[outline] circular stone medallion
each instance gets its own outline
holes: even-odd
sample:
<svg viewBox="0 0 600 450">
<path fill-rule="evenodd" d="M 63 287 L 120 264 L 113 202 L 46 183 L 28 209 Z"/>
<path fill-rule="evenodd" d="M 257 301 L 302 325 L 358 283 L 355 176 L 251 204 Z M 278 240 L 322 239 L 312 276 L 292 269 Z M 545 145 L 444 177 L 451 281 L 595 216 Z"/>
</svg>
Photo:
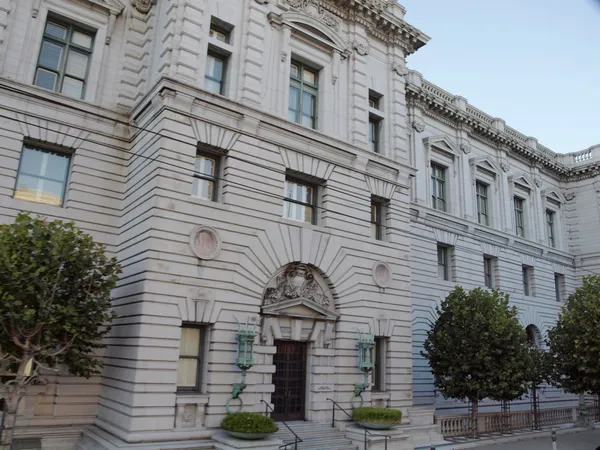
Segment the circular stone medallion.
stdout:
<svg viewBox="0 0 600 450">
<path fill-rule="evenodd" d="M 221 250 L 221 241 L 216 230 L 214 228 L 206 226 L 197 226 L 192 232 L 190 236 L 190 246 L 192 251 L 199 259 L 206 260 L 210 260 L 217 257 Z"/>
<path fill-rule="evenodd" d="M 373 279 L 376 285 L 382 288 L 386 288 L 390 286 L 392 277 L 392 271 L 390 266 L 386 262 L 380 261 L 374 265 L 373 270 Z"/>
</svg>

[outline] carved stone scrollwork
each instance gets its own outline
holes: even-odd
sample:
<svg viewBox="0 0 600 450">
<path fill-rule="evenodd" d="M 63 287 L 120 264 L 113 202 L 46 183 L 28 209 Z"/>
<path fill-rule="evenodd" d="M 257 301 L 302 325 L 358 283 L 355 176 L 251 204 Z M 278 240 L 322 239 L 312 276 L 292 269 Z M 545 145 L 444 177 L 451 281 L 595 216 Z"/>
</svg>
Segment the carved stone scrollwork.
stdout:
<svg viewBox="0 0 600 450">
<path fill-rule="evenodd" d="M 543 185 L 543 181 L 541 177 L 537 176 L 534 179 L 534 181 L 535 185 L 539 188 Z"/>
<path fill-rule="evenodd" d="M 369 43 L 365 42 L 354 41 L 352 45 L 353 47 L 359 55 L 364 56 L 368 55 L 370 51 Z"/>
<path fill-rule="evenodd" d="M 567 194 L 566 192 L 564 196 L 567 201 L 571 201 L 576 197 L 575 193 L 571 192 L 568 192 Z"/>
<path fill-rule="evenodd" d="M 405 65 L 401 63 L 395 62 L 392 67 L 392 69 L 396 74 L 400 76 L 404 76 L 408 74 L 408 70 Z"/>
<path fill-rule="evenodd" d="M 471 148 L 468 144 L 464 143 L 463 143 L 461 144 L 460 145 L 460 149 L 464 152 L 462 153 L 469 154 L 471 152 Z"/>
<path fill-rule="evenodd" d="M 510 165 L 507 160 L 503 158 L 503 159 L 500 160 L 500 166 L 504 172 L 508 172 L 510 169 Z"/>
<path fill-rule="evenodd" d="M 311 301 L 325 308 L 331 308 L 332 304 L 330 297 L 324 289 L 316 279 L 314 271 L 309 267 L 303 264 L 292 264 L 286 268 L 284 272 L 275 278 L 275 286 L 266 288 L 263 304 L 266 306 L 279 303 L 284 301 L 303 298 Z"/>
<path fill-rule="evenodd" d="M 333 30 L 338 31 L 341 23 L 340 19 L 327 10 L 323 6 L 323 0 L 285 0 L 285 2 L 293 8 L 302 11 L 309 16 L 321 22 Z"/>
<path fill-rule="evenodd" d="M 425 124 L 422 121 L 416 120 L 412 122 L 412 124 L 413 128 L 418 132 L 423 132 L 425 128 Z"/>
<path fill-rule="evenodd" d="M 269 2 L 269 0 L 254 0 L 258 3 L 261 4 L 265 4 Z"/>
<path fill-rule="evenodd" d="M 135 8 L 140 12 L 144 14 L 148 13 L 151 9 L 156 3 L 157 0 L 132 0 L 132 3 Z"/>
</svg>

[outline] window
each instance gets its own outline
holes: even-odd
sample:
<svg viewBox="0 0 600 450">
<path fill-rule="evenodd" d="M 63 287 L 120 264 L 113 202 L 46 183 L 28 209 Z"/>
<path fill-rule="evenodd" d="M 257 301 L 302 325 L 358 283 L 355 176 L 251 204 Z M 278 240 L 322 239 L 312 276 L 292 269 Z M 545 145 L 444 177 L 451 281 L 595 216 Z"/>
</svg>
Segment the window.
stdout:
<svg viewBox="0 0 600 450">
<path fill-rule="evenodd" d="M 60 21 L 50 17 L 45 26 L 42 42 L 35 75 L 34 84 L 40 87 L 52 90 L 79 99 L 83 98 L 85 89 L 94 40 L 94 33 L 81 29 L 77 26 Z"/>
<path fill-rule="evenodd" d="M 304 182 L 288 178 L 285 182 L 284 195 L 284 208 L 283 217 L 303 222 L 311 223 L 315 223 L 315 217 L 314 210 L 316 202 L 316 188 Z"/>
<path fill-rule="evenodd" d="M 212 93 L 222 95 L 224 94 L 225 72 L 226 69 L 227 57 L 209 49 L 206 62 L 205 79 L 204 89 Z"/>
<path fill-rule="evenodd" d="M 372 384 L 373 382 L 372 391 L 384 391 L 385 387 L 384 382 L 385 368 L 386 346 L 386 338 L 380 337 L 375 337 L 374 355 L 374 365 L 372 373 Z"/>
<path fill-rule="evenodd" d="M 203 350 L 205 338 L 205 327 L 193 324 L 184 324 L 181 328 L 181 333 L 177 380 L 177 388 L 181 391 L 199 391 L 201 388 L 201 379 L 203 367 Z"/>
<path fill-rule="evenodd" d="M 561 302 L 564 301 L 565 283 L 565 279 L 564 275 L 556 273 L 554 273 L 555 293 L 557 302 Z"/>
<path fill-rule="evenodd" d="M 369 150 L 375 153 L 380 153 L 379 143 L 380 125 L 381 120 L 370 116 L 369 123 Z"/>
<path fill-rule="evenodd" d="M 379 101 L 380 97 L 374 94 L 370 93 L 369 96 L 369 107 L 375 109 L 380 109 L 379 106 Z"/>
<path fill-rule="evenodd" d="M 533 278 L 533 268 L 528 266 L 522 265 L 522 270 L 523 293 L 526 296 L 533 296 L 534 294 L 532 286 Z"/>
<path fill-rule="evenodd" d="M 229 43 L 229 31 L 226 29 L 222 28 L 217 25 L 213 23 L 212 22 L 210 28 L 209 32 L 209 36 L 221 42 L 225 43 Z"/>
<path fill-rule="evenodd" d="M 217 197 L 218 160 L 216 156 L 206 154 L 198 153 L 196 157 L 195 164 L 192 195 L 207 200 L 216 201 Z"/>
<path fill-rule="evenodd" d="M 317 71 L 298 62 L 292 61 L 291 65 L 289 103 L 288 116 L 289 120 L 314 129 L 317 124 L 316 109 L 318 86 L 318 75 Z"/>
<path fill-rule="evenodd" d="M 556 247 L 555 234 L 554 219 L 555 215 L 554 211 L 546 210 L 547 235 L 548 237 L 548 245 L 552 247 Z"/>
<path fill-rule="evenodd" d="M 431 165 L 432 171 L 431 175 L 432 183 L 432 204 L 433 208 L 442 211 L 446 211 L 445 177 L 445 168 L 442 167 L 436 164 L 432 163 Z"/>
<path fill-rule="evenodd" d="M 59 206 L 63 205 L 70 163 L 70 154 L 29 146 L 25 146 L 22 151 L 13 198 Z"/>
<path fill-rule="evenodd" d="M 495 286 L 494 280 L 495 258 L 484 256 L 484 278 L 485 286 L 490 289 L 493 289 Z"/>
<path fill-rule="evenodd" d="M 384 203 L 383 201 L 372 197 L 371 204 L 371 238 L 379 240 L 383 240 L 384 230 L 384 218 L 383 216 L 385 212 Z"/>
<path fill-rule="evenodd" d="M 518 197 L 514 197 L 514 208 L 515 218 L 516 234 L 521 237 L 525 237 L 525 233 L 524 210 L 524 200 Z"/>
<path fill-rule="evenodd" d="M 488 210 L 489 212 L 488 203 L 488 185 L 478 181 L 476 184 L 477 206 L 478 223 L 484 225 L 489 225 L 489 219 Z"/>
<path fill-rule="evenodd" d="M 437 245 L 438 269 L 438 277 L 449 282 L 450 278 L 450 248 L 442 245 Z"/>
</svg>

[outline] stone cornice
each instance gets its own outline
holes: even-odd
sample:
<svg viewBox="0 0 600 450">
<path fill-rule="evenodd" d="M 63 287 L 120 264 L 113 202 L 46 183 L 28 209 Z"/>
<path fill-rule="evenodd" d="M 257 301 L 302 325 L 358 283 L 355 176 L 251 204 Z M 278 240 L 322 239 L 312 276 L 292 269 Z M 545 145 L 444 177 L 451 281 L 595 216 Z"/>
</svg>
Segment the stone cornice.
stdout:
<svg viewBox="0 0 600 450">
<path fill-rule="evenodd" d="M 537 165 L 549 172 L 566 180 L 584 179 L 598 174 L 600 167 L 600 147 L 592 147 L 580 152 L 564 154 L 559 154 L 538 143 L 535 138 L 529 137 L 506 125 L 502 119 L 495 118 L 468 104 L 466 99 L 451 94 L 423 79 L 418 72 L 410 71 L 407 78 L 406 93 L 408 104 L 420 107 L 425 114 L 455 127 L 466 127 L 470 136 L 485 142 L 504 147 L 515 156 Z"/>
<path fill-rule="evenodd" d="M 370 35 L 385 42 L 402 47 L 406 56 L 414 52 L 426 44 L 430 38 L 421 31 L 405 22 L 400 15 L 404 15 L 404 9 L 393 0 L 277 0 L 277 5 L 284 10 L 290 8 L 302 11 L 311 16 L 317 16 L 328 26 L 334 29 L 338 29 L 338 21 L 351 21 L 362 24 Z"/>
</svg>

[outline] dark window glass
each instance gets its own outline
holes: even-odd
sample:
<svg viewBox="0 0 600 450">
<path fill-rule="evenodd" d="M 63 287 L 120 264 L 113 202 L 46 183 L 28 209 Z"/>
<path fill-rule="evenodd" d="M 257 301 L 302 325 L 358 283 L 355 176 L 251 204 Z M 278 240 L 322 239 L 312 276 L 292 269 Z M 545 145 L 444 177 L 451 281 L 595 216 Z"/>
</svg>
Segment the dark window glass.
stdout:
<svg viewBox="0 0 600 450">
<path fill-rule="evenodd" d="M 554 220 L 555 214 L 553 211 L 547 210 L 546 213 L 547 232 L 548 238 L 548 245 L 552 247 L 556 247 Z"/>
<path fill-rule="evenodd" d="M 514 208 L 515 218 L 516 234 L 521 237 L 525 237 L 525 233 L 524 210 L 524 200 L 518 197 L 514 197 Z"/>
<path fill-rule="evenodd" d="M 431 163 L 431 168 L 432 192 L 432 208 L 442 211 L 446 211 L 446 203 L 445 180 L 445 169 L 439 165 Z"/>
<path fill-rule="evenodd" d="M 444 280 L 449 280 L 449 248 L 444 246 L 439 245 L 437 246 L 438 266 L 438 277 Z"/>
<path fill-rule="evenodd" d="M 317 119 L 316 110 L 318 87 L 318 72 L 311 68 L 305 66 L 301 63 L 292 61 L 290 75 L 290 88 L 288 112 L 288 120 L 299 123 L 310 128 L 316 128 L 316 121 Z"/>
<path fill-rule="evenodd" d="M 488 185 L 480 182 L 476 182 L 477 205 L 478 223 L 485 225 L 489 225 L 488 200 Z"/>
</svg>

